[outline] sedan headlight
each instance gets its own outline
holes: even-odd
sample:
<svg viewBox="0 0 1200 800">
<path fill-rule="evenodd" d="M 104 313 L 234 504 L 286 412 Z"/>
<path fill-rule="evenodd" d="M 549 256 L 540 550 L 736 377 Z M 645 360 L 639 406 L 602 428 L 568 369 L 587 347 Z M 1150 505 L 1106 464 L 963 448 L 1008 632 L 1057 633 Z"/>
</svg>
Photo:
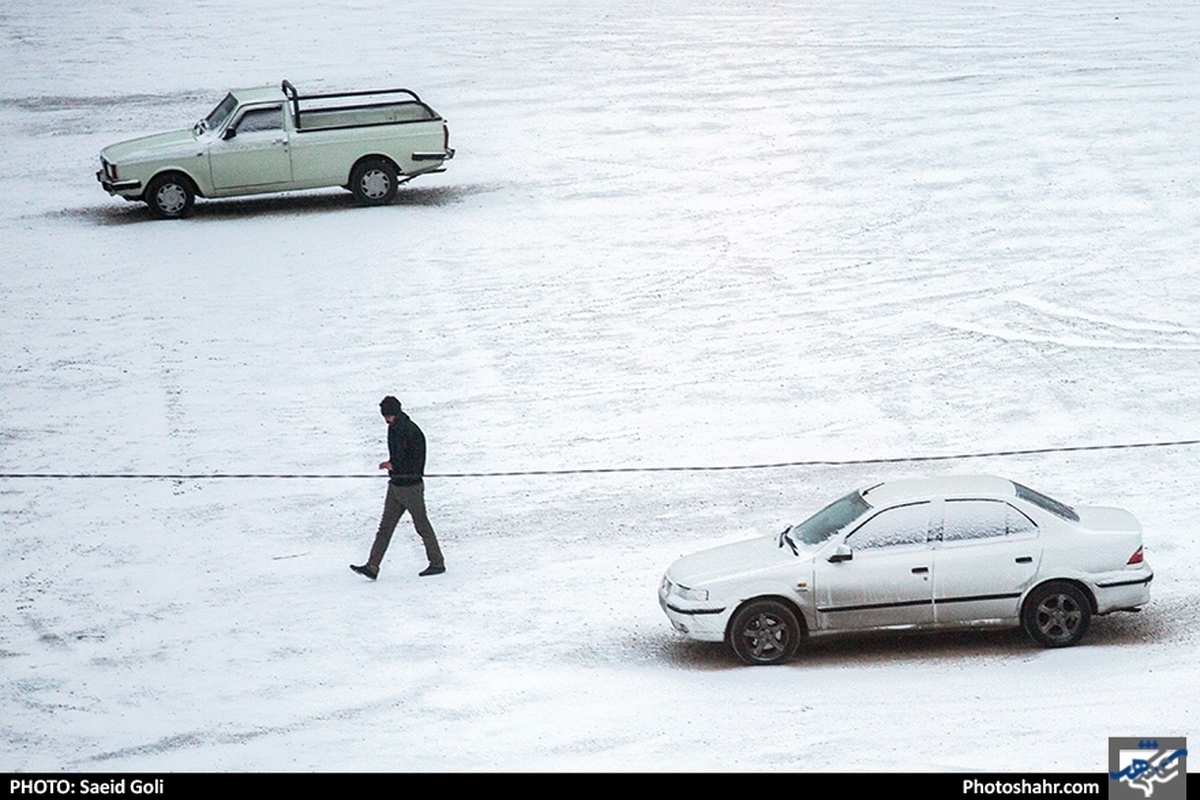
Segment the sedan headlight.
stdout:
<svg viewBox="0 0 1200 800">
<path fill-rule="evenodd" d="M 691 588 L 676 584 L 674 587 L 674 594 L 682 599 L 694 601 L 707 601 L 709 598 L 709 593 L 707 589 Z"/>
</svg>

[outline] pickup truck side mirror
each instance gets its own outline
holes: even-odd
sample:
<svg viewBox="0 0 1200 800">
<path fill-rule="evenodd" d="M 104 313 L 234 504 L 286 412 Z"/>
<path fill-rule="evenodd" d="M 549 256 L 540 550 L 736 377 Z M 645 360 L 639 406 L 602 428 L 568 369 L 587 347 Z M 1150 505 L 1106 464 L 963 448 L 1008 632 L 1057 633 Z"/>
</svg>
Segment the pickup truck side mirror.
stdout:
<svg viewBox="0 0 1200 800">
<path fill-rule="evenodd" d="M 851 548 L 844 544 L 840 544 L 829 557 L 828 561 L 832 563 L 842 562 L 852 560 L 853 556 Z"/>
<path fill-rule="evenodd" d="M 235 128 L 230 127 L 225 130 L 222 136 L 223 140 L 228 140 L 236 137 L 237 133 Z"/>
</svg>

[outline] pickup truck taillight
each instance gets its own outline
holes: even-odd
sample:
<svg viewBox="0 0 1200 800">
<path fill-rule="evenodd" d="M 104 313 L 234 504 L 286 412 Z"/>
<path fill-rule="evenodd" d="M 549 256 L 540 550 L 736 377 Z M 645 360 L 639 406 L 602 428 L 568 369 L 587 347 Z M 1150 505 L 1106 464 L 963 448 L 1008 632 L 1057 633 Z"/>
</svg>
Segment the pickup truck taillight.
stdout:
<svg viewBox="0 0 1200 800">
<path fill-rule="evenodd" d="M 449 135 L 450 137 L 448 126 L 446 123 L 443 123 L 444 139 L 444 149 L 449 149 Z"/>
</svg>

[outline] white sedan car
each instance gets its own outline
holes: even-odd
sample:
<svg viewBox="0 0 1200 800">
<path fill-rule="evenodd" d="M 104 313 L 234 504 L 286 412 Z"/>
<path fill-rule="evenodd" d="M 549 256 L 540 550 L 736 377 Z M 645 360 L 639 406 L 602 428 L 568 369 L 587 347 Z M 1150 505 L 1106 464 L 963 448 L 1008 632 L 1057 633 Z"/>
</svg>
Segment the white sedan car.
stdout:
<svg viewBox="0 0 1200 800">
<path fill-rule="evenodd" d="M 978 626 L 1023 627 L 1036 644 L 1049 647 L 1074 646 L 1086 633 L 1092 616 L 1137 609 L 1148 601 L 1153 572 L 1143 557 L 1141 525 L 1127 510 L 1102 507 L 1071 507 L 1011 481 L 988 475 L 889 481 L 851 493 L 781 533 L 717 547 L 680 558 L 666 572 L 659 588 L 659 602 L 676 630 L 702 641 L 726 641 L 747 664 L 776 664 L 790 659 L 803 636 L 850 631 Z"/>
</svg>

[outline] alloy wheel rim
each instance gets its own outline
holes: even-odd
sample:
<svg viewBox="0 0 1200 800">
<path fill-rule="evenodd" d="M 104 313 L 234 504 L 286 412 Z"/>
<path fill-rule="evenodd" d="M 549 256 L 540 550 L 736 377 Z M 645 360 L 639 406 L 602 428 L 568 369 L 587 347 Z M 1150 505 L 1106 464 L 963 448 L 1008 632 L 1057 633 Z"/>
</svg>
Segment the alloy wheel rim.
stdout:
<svg viewBox="0 0 1200 800">
<path fill-rule="evenodd" d="M 782 651 L 787 640 L 787 633 L 786 628 L 780 620 L 768 614 L 759 614 L 744 629 L 743 634 L 752 655 L 757 659 L 763 659 L 764 655 Z"/>
<path fill-rule="evenodd" d="M 1063 594 L 1056 594 L 1047 598 L 1040 603 L 1037 610 L 1037 622 L 1039 630 L 1047 637 L 1053 640 L 1062 640 L 1069 639 L 1077 628 L 1083 614 L 1072 598 Z"/>
</svg>

